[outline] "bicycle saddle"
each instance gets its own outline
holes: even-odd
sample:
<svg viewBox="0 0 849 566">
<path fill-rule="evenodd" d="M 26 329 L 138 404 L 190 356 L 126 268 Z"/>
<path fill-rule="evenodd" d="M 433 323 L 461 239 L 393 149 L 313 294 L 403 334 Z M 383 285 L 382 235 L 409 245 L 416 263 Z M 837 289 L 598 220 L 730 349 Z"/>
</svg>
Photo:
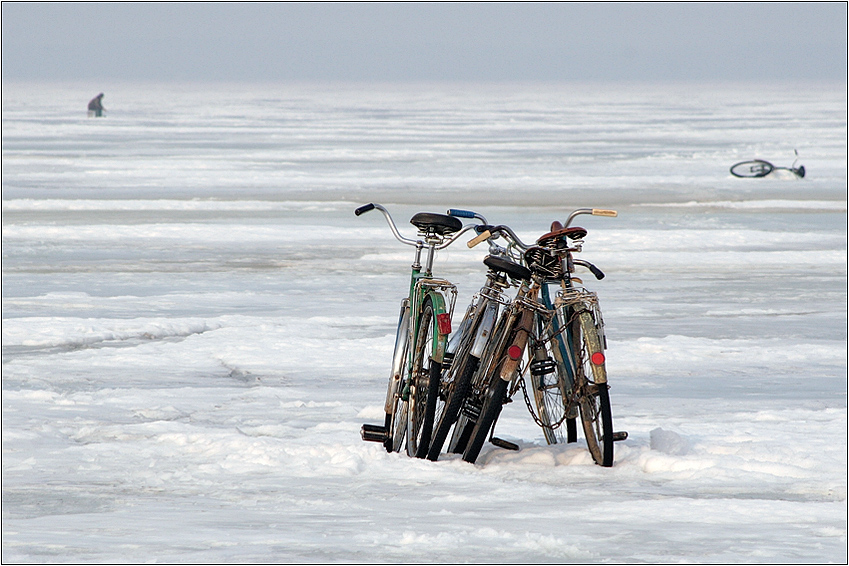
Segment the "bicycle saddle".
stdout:
<svg viewBox="0 0 849 566">
<path fill-rule="evenodd" d="M 440 235 L 450 234 L 459 231 L 462 227 L 462 222 L 455 217 L 436 213 L 427 213 L 423 212 L 415 214 L 409 222 L 424 232 L 433 232 Z"/>
<path fill-rule="evenodd" d="M 556 247 L 557 244 L 563 242 L 564 237 L 574 240 L 582 239 L 586 236 L 587 232 L 584 228 L 578 227 L 574 227 L 564 228 L 559 221 L 553 221 L 551 227 L 551 231 L 538 239 L 536 244 L 546 247 Z"/>
<path fill-rule="evenodd" d="M 525 267 L 509 260 L 503 258 L 487 255 L 483 261 L 485 265 L 494 271 L 505 273 L 514 279 L 529 280 L 531 276 L 531 271 Z"/>
</svg>

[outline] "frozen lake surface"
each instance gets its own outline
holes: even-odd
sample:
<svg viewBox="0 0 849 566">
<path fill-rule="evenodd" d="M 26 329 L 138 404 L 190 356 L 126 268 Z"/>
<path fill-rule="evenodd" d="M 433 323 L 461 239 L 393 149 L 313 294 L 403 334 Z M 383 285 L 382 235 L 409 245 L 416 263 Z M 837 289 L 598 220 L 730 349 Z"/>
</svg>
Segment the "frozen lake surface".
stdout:
<svg viewBox="0 0 849 566">
<path fill-rule="evenodd" d="M 845 562 L 847 558 L 847 126 L 845 85 L 118 85 L 106 89 L 107 118 L 86 119 L 85 103 L 96 91 L 77 85 L 3 84 L 2 438 L 3 562 Z M 412 253 L 395 241 L 379 214 L 354 217 L 353 208 L 368 201 L 385 204 L 408 236 L 413 213 L 469 207 L 533 240 L 578 206 L 618 208 L 619 218 L 580 217 L 589 232 L 582 253 L 608 276 L 587 286 L 598 292 L 605 315 L 614 427 L 631 435 L 616 445 L 614 468 L 596 467 L 583 444 L 547 446 L 519 396 L 498 421 L 497 434 L 521 445 L 517 453 L 487 445 L 476 466 L 446 455 L 437 463 L 409 459 L 358 438 L 362 422 L 380 422 L 399 303 L 407 285 Z M 483 280 L 483 251 L 458 244 L 437 256 L 436 271 L 459 285 L 456 321 Z M 737 179 L 727 170 L 735 162 L 759 157 L 789 167 L 797 149 L 809 175 Z"/>
</svg>

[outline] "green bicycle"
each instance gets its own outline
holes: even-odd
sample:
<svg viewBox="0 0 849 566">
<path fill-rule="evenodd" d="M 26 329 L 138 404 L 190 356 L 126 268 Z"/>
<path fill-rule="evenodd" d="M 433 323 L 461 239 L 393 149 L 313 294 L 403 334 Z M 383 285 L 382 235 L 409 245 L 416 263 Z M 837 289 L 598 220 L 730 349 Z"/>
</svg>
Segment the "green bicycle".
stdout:
<svg viewBox="0 0 849 566">
<path fill-rule="evenodd" d="M 449 335 L 451 331 L 451 318 L 457 294 L 456 287 L 447 280 L 433 277 L 434 253 L 449 246 L 474 225 L 464 227 L 461 221 L 451 216 L 434 213 L 416 213 L 410 221 L 418 230 L 418 239 L 409 239 L 400 234 L 388 211 L 382 205 L 371 203 L 355 209 L 356 216 L 375 209 L 379 210 L 385 217 L 395 238 L 404 244 L 415 247 L 415 258 L 411 268 L 409 295 L 402 300 L 398 323 L 391 371 L 384 405 L 385 419 L 383 426 L 364 424 L 361 430 L 362 440 L 381 442 L 388 452 L 400 452 L 403 448 L 410 457 L 426 457 L 429 448 L 438 396 L 440 378 Z M 424 265 L 420 262 L 425 251 Z"/>
</svg>

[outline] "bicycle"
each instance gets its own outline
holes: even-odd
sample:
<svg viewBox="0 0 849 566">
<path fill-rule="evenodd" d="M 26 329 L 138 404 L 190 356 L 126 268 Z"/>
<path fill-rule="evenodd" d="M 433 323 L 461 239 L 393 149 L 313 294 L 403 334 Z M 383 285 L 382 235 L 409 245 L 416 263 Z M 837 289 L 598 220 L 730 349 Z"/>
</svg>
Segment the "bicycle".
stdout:
<svg viewBox="0 0 849 566">
<path fill-rule="evenodd" d="M 581 214 L 616 216 L 615 211 L 592 209 L 578 209 L 571 214 L 564 225 L 558 222 L 552 224 L 551 231 L 538 239 L 536 244 L 548 250 L 560 259 L 562 268 L 556 277 L 546 280 L 541 293 L 543 303 L 554 312 L 546 328 L 541 318 L 537 320 L 537 332 L 543 339 L 538 341 L 529 368 L 539 417 L 534 419 L 542 426 L 548 443 L 575 442 L 577 434 L 576 413 L 580 414 L 586 442 L 595 462 L 603 466 L 611 466 L 613 462 L 613 442 L 627 439 L 627 431 L 613 432 L 604 350 L 607 346 L 602 315 L 597 295 L 583 287 L 583 281 L 572 274 L 576 264 L 586 268 L 599 280 L 605 277 L 604 273 L 594 265 L 585 260 L 574 258 L 573 253 L 581 251 L 583 240 L 587 233 L 586 229 L 570 226 L 573 219 Z M 551 288 L 558 287 L 552 301 Z M 527 393 L 523 388 L 527 404 L 530 409 Z M 566 426 L 565 434 L 561 426 L 565 420 Z"/>
<path fill-rule="evenodd" d="M 627 432 L 613 433 L 603 350 L 603 324 L 594 294 L 572 286 L 581 279 L 571 275 L 575 264 L 585 266 L 599 278 L 605 275 L 589 262 L 574 259 L 571 254 L 581 249 L 579 244 L 569 244 L 568 239 L 579 243 L 587 231 L 567 226 L 579 213 L 614 217 L 616 212 L 597 209 L 580 209 L 569 216 L 566 228 L 558 223 L 533 246 L 525 245 L 507 226 L 492 227 L 492 231 L 504 236 L 509 242 L 508 248 L 518 248 L 530 273 L 520 284 L 516 297 L 502 313 L 482 358 L 454 431 L 448 452 L 462 452 L 464 461 L 475 462 L 487 438 L 498 446 L 517 449 L 516 445 L 494 437 L 494 426 L 503 407 L 522 386 L 529 410 L 534 414 L 524 386 L 523 372 L 530 367 L 534 380 L 535 399 L 541 418 L 534 416 L 535 421 L 546 431 L 546 442 L 555 443 L 559 440 L 553 432 L 564 421 L 576 418 L 576 411 L 580 413 L 588 446 L 595 462 L 606 467 L 613 465 L 613 442 L 627 438 Z M 554 281 L 563 288 L 552 305 L 547 288 Z M 529 360 L 524 369 L 519 367 L 527 348 Z M 577 432 L 573 432 L 566 441 L 574 441 Z"/>
<path fill-rule="evenodd" d="M 445 248 L 474 226 L 463 226 L 461 221 L 452 216 L 433 213 L 416 213 L 410 221 L 418 230 L 418 239 L 406 238 L 400 234 L 390 214 L 381 204 L 369 203 L 354 210 L 357 217 L 376 208 L 384 215 L 395 238 L 404 244 L 415 247 L 415 257 L 412 265 L 408 296 L 402 300 L 391 369 L 384 408 L 385 417 L 383 426 L 364 423 L 361 429 L 362 440 L 381 442 L 388 452 L 399 452 L 404 447 L 408 456 L 421 458 L 426 456 L 430 443 L 438 388 L 448 337 L 451 332 L 451 317 L 456 299 L 456 287 L 447 280 L 434 277 L 432 272 L 435 252 Z M 423 249 L 426 253 L 424 267 L 421 263 Z"/>
<path fill-rule="evenodd" d="M 490 240 L 490 253 L 482 260 L 488 269 L 484 285 L 473 297 L 457 330 L 451 338 L 447 347 L 438 393 L 431 444 L 427 456 L 431 460 L 437 460 L 451 428 L 456 422 L 471 385 L 472 377 L 477 370 L 485 348 L 489 341 L 501 307 L 511 304 L 503 291 L 512 286 L 510 280 L 520 280 L 530 277 L 528 269 L 508 257 L 505 250 L 496 245 L 491 235 L 483 238 Z M 455 217 L 476 218 L 485 223 L 476 227 L 476 231 L 485 232 L 489 227 L 485 218 L 476 212 L 451 209 L 448 214 Z M 481 235 L 469 242 L 470 248 L 479 243 Z"/>
<path fill-rule="evenodd" d="M 792 172 L 797 178 L 804 178 L 806 172 L 804 166 L 795 167 L 798 160 L 798 152 L 794 150 L 796 157 L 791 167 L 781 167 L 775 166 L 767 161 L 758 159 L 737 163 L 730 168 L 731 175 L 741 178 L 759 178 L 764 177 L 776 170 L 784 170 Z"/>
</svg>

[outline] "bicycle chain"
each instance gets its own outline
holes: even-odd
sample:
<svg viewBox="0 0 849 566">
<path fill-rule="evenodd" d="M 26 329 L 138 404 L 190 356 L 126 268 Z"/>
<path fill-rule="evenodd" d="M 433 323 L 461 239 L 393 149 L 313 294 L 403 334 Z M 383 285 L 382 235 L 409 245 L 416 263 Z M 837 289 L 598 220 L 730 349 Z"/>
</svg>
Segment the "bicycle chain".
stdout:
<svg viewBox="0 0 849 566">
<path fill-rule="evenodd" d="M 559 428 L 568 416 L 568 412 L 564 412 L 564 414 L 557 423 L 553 424 L 554 425 L 544 423 L 538 418 L 533 409 L 526 389 L 526 385 L 524 377 L 520 377 L 519 381 L 528 410 L 536 424 L 542 428 L 546 428 L 552 430 Z"/>
</svg>

